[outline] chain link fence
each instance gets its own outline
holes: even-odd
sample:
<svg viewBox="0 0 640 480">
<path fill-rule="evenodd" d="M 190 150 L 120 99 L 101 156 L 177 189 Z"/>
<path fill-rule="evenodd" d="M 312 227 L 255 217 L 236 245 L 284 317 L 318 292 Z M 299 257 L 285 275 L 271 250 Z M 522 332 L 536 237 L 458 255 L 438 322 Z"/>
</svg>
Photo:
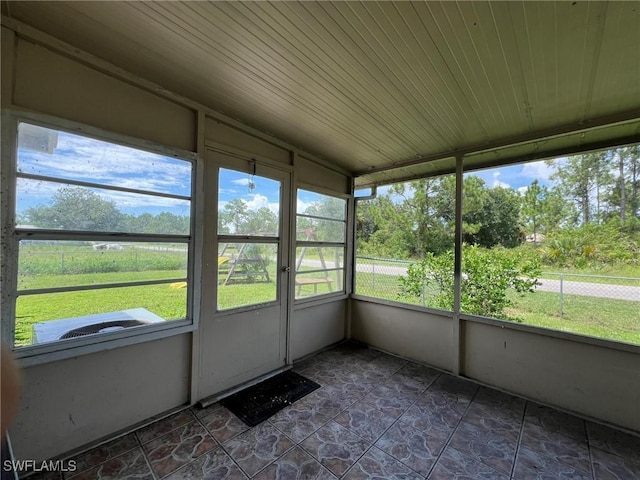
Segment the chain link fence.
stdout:
<svg viewBox="0 0 640 480">
<path fill-rule="evenodd" d="M 565 311 L 566 302 L 570 302 L 573 295 L 592 297 L 594 298 L 640 302 L 640 278 L 595 275 L 543 272 L 540 280 L 541 284 L 537 287 L 538 291 L 550 292 L 558 294 L 558 312 L 561 317 Z"/>
<path fill-rule="evenodd" d="M 537 287 L 536 291 L 552 293 L 557 295 L 557 314 L 562 316 L 568 304 L 576 296 L 635 302 L 640 302 L 640 278 L 566 273 L 543 272 L 539 280 L 541 284 Z M 356 284 L 355 293 L 360 295 L 424 305 L 430 293 L 430 283 L 425 279 L 422 298 L 418 299 L 400 298 L 399 277 L 406 274 L 409 266 L 415 262 L 403 260 L 358 256 L 356 260 Z"/>
</svg>

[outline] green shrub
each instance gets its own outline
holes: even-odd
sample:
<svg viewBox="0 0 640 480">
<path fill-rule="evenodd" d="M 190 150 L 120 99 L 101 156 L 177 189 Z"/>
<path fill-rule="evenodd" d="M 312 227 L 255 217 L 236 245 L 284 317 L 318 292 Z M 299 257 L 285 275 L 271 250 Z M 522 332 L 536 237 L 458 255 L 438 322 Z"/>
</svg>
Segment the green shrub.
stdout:
<svg viewBox="0 0 640 480">
<path fill-rule="evenodd" d="M 461 312 L 499 318 L 506 318 L 505 308 L 513 304 L 506 293 L 511 289 L 519 293 L 531 292 L 539 283 L 537 278 L 541 273 L 539 256 L 534 251 L 510 250 L 502 248 L 484 249 L 474 246 L 465 246 L 463 254 L 461 288 Z M 426 305 L 447 310 L 453 310 L 454 292 L 454 252 L 450 251 L 438 256 L 430 254 L 423 260 L 408 267 L 407 276 L 400 277 L 400 297 L 420 297 L 424 295 Z"/>
<path fill-rule="evenodd" d="M 545 241 L 542 251 L 543 262 L 547 265 L 558 267 L 583 269 L 588 268 L 600 268 L 613 265 L 636 265 L 640 263 L 640 235 L 634 231 L 622 229 L 619 220 L 614 219 L 604 224 L 598 225 L 589 224 L 578 228 L 558 230 L 550 235 Z"/>
</svg>

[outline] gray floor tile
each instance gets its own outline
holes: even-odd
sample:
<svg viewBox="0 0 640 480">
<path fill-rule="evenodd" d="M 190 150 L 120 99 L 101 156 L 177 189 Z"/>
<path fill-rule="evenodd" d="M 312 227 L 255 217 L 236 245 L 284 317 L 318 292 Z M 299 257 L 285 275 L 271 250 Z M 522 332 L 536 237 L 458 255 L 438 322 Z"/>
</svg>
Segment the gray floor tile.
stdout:
<svg viewBox="0 0 640 480">
<path fill-rule="evenodd" d="M 424 477 L 413 471 L 408 467 L 394 458 L 378 449 L 373 447 L 362 456 L 343 478 L 346 480 L 375 480 L 379 479 L 402 480 L 423 480 Z"/>
<path fill-rule="evenodd" d="M 202 455 L 195 460 L 165 478 L 164 480 L 244 480 L 248 478 L 222 448 L 216 448 Z"/>
<path fill-rule="evenodd" d="M 605 426 L 591 422 L 587 422 L 587 427 L 589 444 L 594 447 L 610 452 L 623 457 L 626 457 L 633 461 L 640 462 L 640 436 L 632 435 L 628 433 Z"/>
<path fill-rule="evenodd" d="M 586 472 L 591 472 L 591 465 L 588 446 L 586 441 L 582 442 L 554 431 L 548 431 L 541 426 L 534 423 L 525 422 L 522 435 L 521 445 L 529 448 L 561 462 Z"/>
<path fill-rule="evenodd" d="M 605 426 L 486 387 L 419 364 L 350 343 L 317 355 L 295 366 L 294 370 L 320 383 L 322 387 L 251 429 L 219 403 L 201 409 L 192 407 L 72 458 L 78 466 L 75 472 L 66 472 L 63 478 L 77 480 L 235 480 L 252 478 L 260 480 L 412 479 L 447 480 L 627 480 L 640 478 L 640 437 Z M 56 472 L 52 478 L 61 479 L 61 472 Z"/>
<path fill-rule="evenodd" d="M 428 478 L 430 480 L 509 480 L 509 475 L 504 474 L 481 462 L 458 451 L 448 446 L 442 454 Z"/>
<path fill-rule="evenodd" d="M 375 446 L 403 463 L 415 471 L 423 475 L 428 475 L 443 449 L 445 445 L 446 441 L 430 436 L 423 432 L 401 422 L 397 422 L 376 442 Z"/>
<path fill-rule="evenodd" d="M 295 445 L 287 436 L 267 422 L 265 422 L 223 443 L 224 449 L 246 474 L 251 477 L 278 458 Z"/>
<path fill-rule="evenodd" d="M 387 415 L 374 406 L 364 402 L 357 402 L 348 409 L 342 412 L 333 419 L 335 421 L 363 438 L 371 442 L 375 442 L 396 420 L 392 417 Z"/>
<path fill-rule="evenodd" d="M 596 480 L 627 480 L 640 478 L 640 462 L 636 462 L 628 458 L 622 457 L 606 451 L 593 447 L 591 451 L 593 462 L 593 469 Z"/>
<path fill-rule="evenodd" d="M 256 480 L 335 480 L 337 477 L 306 452 L 297 446 L 258 473 L 253 479 Z"/>
<path fill-rule="evenodd" d="M 495 434 L 490 430 L 483 428 L 464 422 L 462 422 L 453 435 L 449 444 L 449 446 L 487 465 L 510 476 L 514 461 L 517 442 Z"/>
<path fill-rule="evenodd" d="M 515 480 L 593 480 L 591 473 L 580 470 L 572 466 L 524 446 L 521 446 L 518 452 L 513 478 Z"/>
<path fill-rule="evenodd" d="M 330 422 L 317 431 L 301 443 L 301 447 L 309 453 L 324 466 L 337 476 L 342 476 L 360 457 L 372 444 L 334 421 Z"/>
<path fill-rule="evenodd" d="M 77 475 L 67 476 L 66 478 L 77 480 L 154 480 L 155 478 L 150 468 L 140 447 L 137 447 L 121 455 L 107 461 L 98 466 Z"/>
</svg>

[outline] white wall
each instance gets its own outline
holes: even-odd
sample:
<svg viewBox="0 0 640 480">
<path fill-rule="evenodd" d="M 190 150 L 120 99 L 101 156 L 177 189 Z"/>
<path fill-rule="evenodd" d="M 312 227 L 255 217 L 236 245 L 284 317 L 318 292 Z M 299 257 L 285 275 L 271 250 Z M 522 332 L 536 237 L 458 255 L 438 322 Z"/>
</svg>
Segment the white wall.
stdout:
<svg viewBox="0 0 640 480">
<path fill-rule="evenodd" d="M 106 130 L 190 151 L 195 151 L 196 131 L 196 116 L 194 111 L 167 100 L 68 58 L 25 40 L 19 39 L 17 43 L 13 100 L 13 105 L 29 110 L 79 122 Z"/>
<path fill-rule="evenodd" d="M 355 339 L 385 351 L 393 353 L 449 371 L 453 370 L 453 349 L 452 318 L 434 313 L 427 313 L 407 308 L 402 308 L 365 301 L 352 299 L 351 326 L 351 335 Z"/>
<path fill-rule="evenodd" d="M 292 321 L 291 348 L 291 356 L 294 361 L 327 347 L 344 339 L 346 335 L 347 313 L 347 299 L 319 304 L 309 303 L 298 304 L 294 309 Z"/>
<path fill-rule="evenodd" d="M 76 448 L 142 421 L 152 416 L 184 404 L 188 401 L 190 366 L 190 335 L 181 335 L 22 369 L 23 388 L 20 403 L 20 412 L 10 434 L 16 457 L 22 459 L 32 459 L 43 460 Z"/>
<path fill-rule="evenodd" d="M 566 338 L 549 336 L 543 332 L 532 332 L 488 324 L 468 322 L 463 322 L 464 348 L 462 352 L 462 370 L 468 377 L 535 400 L 629 429 L 640 432 L 640 353 L 586 343 Z"/>
</svg>

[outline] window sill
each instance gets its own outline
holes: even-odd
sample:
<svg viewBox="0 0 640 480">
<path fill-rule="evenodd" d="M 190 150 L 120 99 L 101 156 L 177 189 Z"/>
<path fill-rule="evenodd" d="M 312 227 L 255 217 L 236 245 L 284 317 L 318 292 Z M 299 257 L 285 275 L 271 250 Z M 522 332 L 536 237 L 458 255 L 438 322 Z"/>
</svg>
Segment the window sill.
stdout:
<svg viewBox="0 0 640 480">
<path fill-rule="evenodd" d="M 443 310 L 435 308 L 406 303 L 373 297 L 355 294 L 351 294 L 350 298 L 360 301 L 379 304 L 394 307 L 420 312 L 435 314 L 442 317 L 453 318 L 453 312 L 451 311 Z"/>
<path fill-rule="evenodd" d="M 134 331 L 122 331 L 106 333 L 23 347 L 18 347 L 14 352 L 14 356 L 19 367 L 28 367 L 100 352 L 127 346 L 161 339 L 194 331 L 197 327 L 189 320 L 174 320 L 161 325 L 156 324 L 138 328 Z"/>
<path fill-rule="evenodd" d="M 294 301 L 293 309 L 296 310 L 314 306 L 317 305 L 339 301 L 349 298 L 349 295 L 344 292 L 333 292 L 330 293 L 299 298 Z"/>
</svg>

